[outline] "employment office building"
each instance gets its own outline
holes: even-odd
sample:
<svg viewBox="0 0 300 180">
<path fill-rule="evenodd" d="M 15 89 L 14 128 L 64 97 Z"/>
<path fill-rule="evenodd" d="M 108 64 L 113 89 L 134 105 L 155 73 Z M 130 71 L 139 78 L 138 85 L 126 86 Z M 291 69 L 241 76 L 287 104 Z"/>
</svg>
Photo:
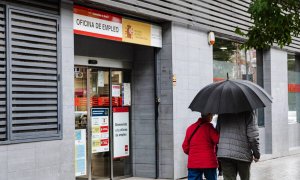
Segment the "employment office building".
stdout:
<svg viewBox="0 0 300 180">
<path fill-rule="evenodd" d="M 197 120 L 199 113 L 191 112 L 188 107 L 196 93 L 207 84 L 224 79 L 228 71 L 230 78 L 250 80 L 264 87 L 273 97 L 273 103 L 270 107 L 258 110 L 257 114 L 260 131 L 262 158 L 274 158 L 299 153 L 300 140 L 299 83 L 299 67 L 300 38 L 294 38 L 291 45 L 282 49 L 275 47 L 263 52 L 252 50 L 245 52 L 240 47 L 244 40 L 234 33 L 235 26 L 247 31 L 251 23 L 247 11 L 249 0 L 240 1 L 154 0 L 101 0 L 84 0 L 80 1 L 62 0 L 0 0 L 0 163 L 0 180 L 43 180 L 122 179 L 130 176 L 176 179 L 187 176 L 187 157 L 182 151 L 181 146 L 187 126 Z M 216 38 L 214 46 L 208 44 L 208 32 L 213 32 Z"/>
</svg>

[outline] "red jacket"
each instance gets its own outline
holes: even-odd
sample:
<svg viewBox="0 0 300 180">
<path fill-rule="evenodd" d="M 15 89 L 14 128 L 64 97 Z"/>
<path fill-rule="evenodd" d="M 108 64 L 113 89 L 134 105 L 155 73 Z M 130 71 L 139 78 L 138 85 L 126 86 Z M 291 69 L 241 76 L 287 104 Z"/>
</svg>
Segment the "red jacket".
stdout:
<svg viewBox="0 0 300 180">
<path fill-rule="evenodd" d="M 195 123 L 189 126 L 186 132 L 186 135 L 184 141 L 182 145 L 183 150 L 188 156 L 188 163 L 187 167 L 190 168 L 217 168 L 218 166 L 216 154 L 216 145 L 219 141 L 219 135 L 211 123 L 203 121 L 200 117 L 199 120 Z M 201 126 L 194 135 L 190 141 L 190 146 L 188 142 L 188 141 L 190 137 L 198 125 L 199 123 L 203 124 Z"/>
</svg>

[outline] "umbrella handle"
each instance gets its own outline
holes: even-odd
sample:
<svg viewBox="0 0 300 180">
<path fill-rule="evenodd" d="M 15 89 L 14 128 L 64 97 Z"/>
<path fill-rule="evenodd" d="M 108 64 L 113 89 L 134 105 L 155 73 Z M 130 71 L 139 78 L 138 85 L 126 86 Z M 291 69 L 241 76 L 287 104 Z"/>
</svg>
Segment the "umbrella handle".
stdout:
<svg viewBox="0 0 300 180">
<path fill-rule="evenodd" d="M 229 80 L 229 75 L 227 71 L 227 80 Z"/>
</svg>

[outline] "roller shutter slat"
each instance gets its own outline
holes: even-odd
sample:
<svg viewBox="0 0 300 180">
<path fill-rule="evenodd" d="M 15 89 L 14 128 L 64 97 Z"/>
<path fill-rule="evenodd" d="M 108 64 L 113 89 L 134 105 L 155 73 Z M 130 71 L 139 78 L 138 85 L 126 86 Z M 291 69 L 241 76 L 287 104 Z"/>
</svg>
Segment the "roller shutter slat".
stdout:
<svg viewBox="0 0 300 180">
<path fill-rule="evenodd" d="M 34 23 L 43 24 L 45 25 L 56 26 L 56 22 L 54 21 L 50 21 L 46 19 L 44 19 L 36 18 L 32 16 L 28 16 L 27 14 L 23 15 L 22 16 L 21 12 L 19 13 L 13 13 L 11 18 L 14 19 L 25 21 L 33 23 L 34 21 Z"/>
<path fill-rule="evenodd" d="M 49 119 L 51 118 L 44 119 L 40 118 L 38 119 L 29 119 L 31 120 L 25 119 L 19 119 L 14 121 L 13 124 L 28 124 L 43 123 L 53 123 L 57 122 L 57 119 L 53 118 L 55 119 Z"/>
<path fill-rule="evenodd" d="M 50 26 L 40 25 L 33 23 L 27 23 L 23 21 L 14 21 L 10 24 L 12 24 L 12 26 L 18 26 L 23 28 L 36 29 L 46 31 L 52 32 L 56 33 L 56 29 L 55 26 Z"/>
<path fill-rule="evenodd" d="M 12 27 L 11 30 L 12 33 L 17 33 L 31 35 L 38 36 L 46 38 L 56 38 L 57 35 L 54 33 L 41 32 L 41 31 L 29 29 L 22 29 L 14 27 Z"/>
<path fill-rule="evenodd" d="M 56 40 L 45 38 L 41 38 L 33 36 L 31 36 L 20 34 L 14 34 L 14 39 L 17 40 L 29 41 L 30 42 L 41 43 L 54 45 L 56 44 Z"/>
<path fill-rule="evenodd" d="M 57 106 L 31 106 L 29 107 L 13 107 L 12 110 L 15 111 L 43 111 L 47 110 L 50 111 L 57 110 Z"/>
<path fill-rule="evenodd" d="M 20 87 L 13 87 L 12 90 L 14 92 L 57 92 L 57 91 L 56 87 L 55 89 L 53 88 L 54 89 L 46 88 L 42 87 L 44 88 L 36 88 Z M 1 90 L 5 91 L 5 88 L 4 90 L 1 88 L 0 89 L 0 92 L 3 91 Z"/>
<path fill-rule="evenodd" d="M 2 138 L 2 140 L 6 139 L 6 134 L 0 134 L 0 141 Z M 5 131 L 6 133 L 6 130 Z"/>
<path fill-rule="evenodd" d="M 27 47 L 38 49 L 50 50 L 54 50 L 54 51 L 56 50 L 56 46 L 43 45 L 39 44 L 33 44 L 29 42 L 30 43 L 25 42 L 15 41 L 14 40 L 11 44 L 15 46 L 24 47 L 26 48 Z"/>
<path fill-rule="evenodd" d="M 39 86 L 55 86 L 56 88 L 57 84 L 56 82 L 44 82 L 28 81 L 13 81 L 12 84 L 15 85 L 21 85 L 25 86 L 23 85 Z"/>
<path fill-rule="evenodd" d="M 57 113 L 56 112 L 50 113 L 49 112 L 45 113 L 26 113 L 22 112 L 24 113 L 13 113 L 12 116 L 13 118 L 26 117 L 32 117 L 30 118 L 37 117 L 50 117 L 57 116 Z"/>
<path fill-rule="evenodd" d="M 13 54 L 12 57 L 12 59 L 28 60 L 34 61 L 45 62 L 52 62 L 56 63 L 57 61 L 58 60 L 54 57 L 45 57 L 44 55 L 38 56 L 26 55 Z"/>
<path fill-rule="evenodd" d="M 14 53 L 21 53 L 35 55 L 42 55 L 53 56 L 57 56 L 57 54 L 54 50 L 54 52 L 46 51 L 38 50 L 28 49 L 16 47 L 15 49 L 14 47 Z"/>
<path fill-rule="evenodd" d="M 56 99 L 57 98 L 57 94 L 12 94 L 12 98 L 22 98 L 22 99 L 26 98 L 29 99 L 27 98 L 32 99 L 54 99 L 52 98 Z"/>
<path fill-rule="evenodd" d="M 57 128 L 57 125 L 53 124 L 55 125 L 42 125 L 26 126 L 17 126 L 12 128 L 13 131 L 19 131 L 23 130 L 21 131 L 30 130 L 35 130 L 48 129 L 52 129 Z"/>
<path fill-rule="evenodd" d="M 40 80 L 57 80 L 57 77 L 55 76 L 47 76 L 31 75 L 22 75 L 24 74 L 20 75 L 18 74 L 14 74 L 13 73 L 12 78 L 19 79 L 25 79 Z M 1 75 L 0 73 L 0 77 L 1 79 Z"/>
<path fill-rule="evenodd" d="M 39 74 L 48 74 L 46 75 L 52 74 L 56 75 L 57 73 L 57 71 L 55 70 L 38 69 L 28 68 L 20 68 L 16 67 L 11 71 L 16 72 L 26 73 Z"/>
<path fill-rule="evenodd" d="M 13 61 L 13 64 L 16 65 L 21 66 L 36 67 L 42 67 L 51 68 L 55 68 L 56 70 L 57 66 L 58 65 L 51 63 L 45 63 L 29 62 Z"/>
<path fill-rule="evenodd" d="M 41 100 L 43 101 L 39 100 L 13 100 L 12 104 L 13 103 L 15 105 L 39 105 L 56 104 L 59 103 L 55 100 Z"/>
</svg>

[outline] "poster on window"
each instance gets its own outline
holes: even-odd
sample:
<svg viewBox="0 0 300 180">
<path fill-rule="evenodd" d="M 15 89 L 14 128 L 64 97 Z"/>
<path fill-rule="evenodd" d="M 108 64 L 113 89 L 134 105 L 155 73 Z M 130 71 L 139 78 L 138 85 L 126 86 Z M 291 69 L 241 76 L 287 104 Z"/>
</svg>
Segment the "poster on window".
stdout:
<svg viewBox="0 0 300 180">
<path fill-rule="evenodd" d="M 112 97 L 120 97 L 121 92 L 120 85 L 112 85 Z"/>
<path fill-rule="evenodd" d="M 107 108 L 92 108 L 91 111 L 91 116 L 92 136 L 92 153 L 106 152 L 109 151 L 109 109 Z"/>
<path fill-rule="evenodd" d="M 114 142 L 113 140 L 114 148 L 113 157 L 115 158 L 119 158 L 126 157 L 130 155 L 129 150 L 129 108 L 127 107 L 117 107 L 113 108 L 113 134 Z"/>
<path fill-rule="evenodd" d="M 87 174 L 86 167 L 87 164 L 86 159 L 86 129 L 76 129 L 75 132 L 75 176 L 82 176 Z"/>
<path fill-rule="evenodd" d="M 122 105 L 125 106 L 131 106 L 131 88 L 130 83 L 123 83 L 122 90 Z"/>
<path fill-rule="evenodd" d="M 97 82 L 98 87 L 104 87 L 104 71 L 98 71 L 98 75 Z"/>
</svg>

